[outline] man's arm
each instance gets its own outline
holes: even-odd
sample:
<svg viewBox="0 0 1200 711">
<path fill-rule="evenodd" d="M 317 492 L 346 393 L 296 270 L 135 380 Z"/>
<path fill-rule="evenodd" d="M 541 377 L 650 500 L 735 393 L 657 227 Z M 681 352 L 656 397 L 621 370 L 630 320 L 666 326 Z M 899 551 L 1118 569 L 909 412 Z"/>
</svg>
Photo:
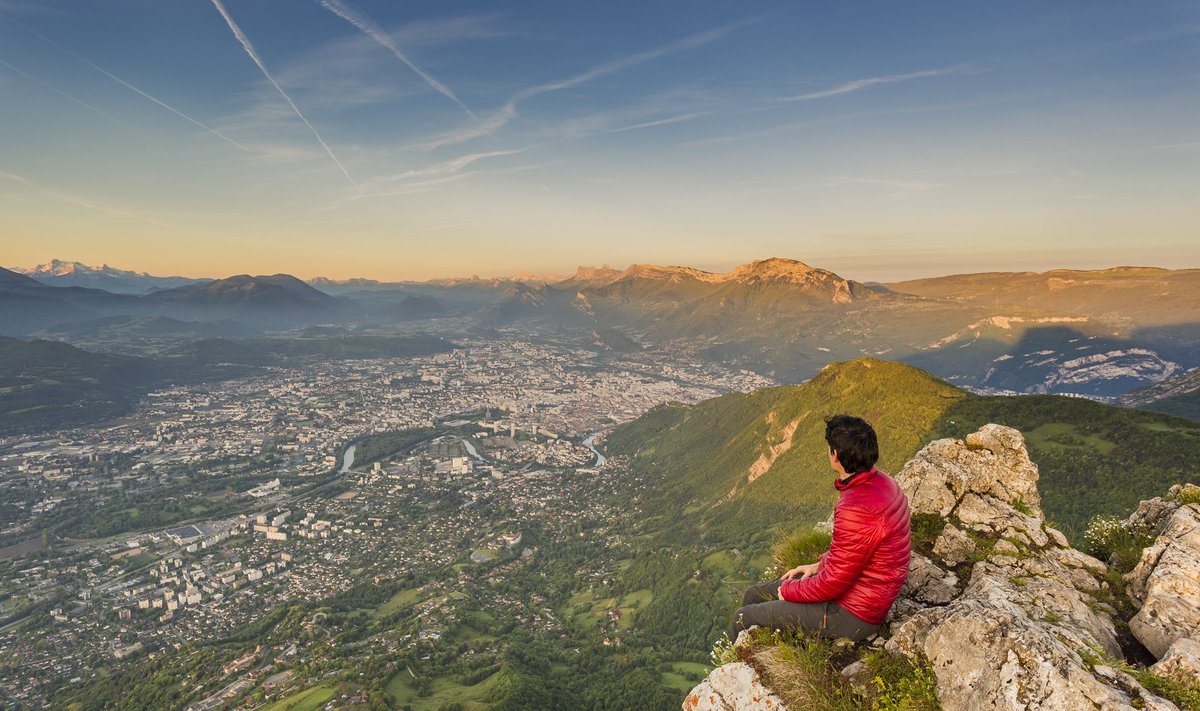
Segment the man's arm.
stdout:
<svg viewBox="0 0 1200 711">
<path fill-rule="evenodd" d="M 861 574 L 883 538 L 884 526 L 877 514 L 850 507 L 846 507 L 835 512 L 834 531 L 830 549 L 819 558 L 819 566 L 816 576 L 801 580 L 785 580 L 780 588 L 780 599 L 795 602 L 820 602 L 837 599 Z"/>
</svg>

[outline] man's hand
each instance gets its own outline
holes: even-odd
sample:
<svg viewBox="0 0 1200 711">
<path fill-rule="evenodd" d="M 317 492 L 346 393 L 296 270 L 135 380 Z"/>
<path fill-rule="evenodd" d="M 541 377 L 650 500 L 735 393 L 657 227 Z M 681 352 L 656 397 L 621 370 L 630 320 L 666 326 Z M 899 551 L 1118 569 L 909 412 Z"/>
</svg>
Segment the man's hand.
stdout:
<svg viewBox="0 0 1200 711">
<path fill-rule="evenodd" d="M 799 576 L 800 581 L 817 574 L 819 567 L 819 562 L 814 564 L 801 565 L 786 572 L 780 578 L 784 580 L 790 580 Z"/>
</svg>

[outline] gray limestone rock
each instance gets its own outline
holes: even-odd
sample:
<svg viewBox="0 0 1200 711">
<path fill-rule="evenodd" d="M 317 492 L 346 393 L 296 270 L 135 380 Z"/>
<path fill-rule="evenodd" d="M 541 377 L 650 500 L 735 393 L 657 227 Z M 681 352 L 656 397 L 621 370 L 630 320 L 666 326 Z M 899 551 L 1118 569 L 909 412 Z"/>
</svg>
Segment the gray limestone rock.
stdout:
<svg viewBox="0 0 1200 711">
<path fill-rule="evenodd" d="M 756 671 L 742 661 L 716 667 L 709 676 L 688 694 L 681 707 L 685 711 L 786 711 L 787 707 L 780 699 L 764 687 Z"/>
<path fill-rule="evenodd" d="M 1159 517 L 1160 533 L 1155 543 L 1145 550 L 1137 566 L 1127 577 L 1129 595 L 1141 604 L 1140 610 L 1130 621 L 1130 630 L 1156 658 L 1162 658 L 1173 643 L 1180 638 L 1193 635 L 1200 626 L 1200 504 L 1180 505 Z"/>
<path fill-rule="evenodd" d="M 1150 667 L 1150 670 L 1158 676 L 1182 682 L 1200 683 L 1200 639 L 1189 637 L 1182 637 L 1173 642 L 1159 661 Z"/>
<path fill-rule="evenodd" d="M 952 524 L 947 523 L 945 527 L 934 544 L 932 552 L 946 564 L 950 566 L 956 566 L 966 561 L 970 553 L 976 550 L 975 542 Z"/>
</svg>

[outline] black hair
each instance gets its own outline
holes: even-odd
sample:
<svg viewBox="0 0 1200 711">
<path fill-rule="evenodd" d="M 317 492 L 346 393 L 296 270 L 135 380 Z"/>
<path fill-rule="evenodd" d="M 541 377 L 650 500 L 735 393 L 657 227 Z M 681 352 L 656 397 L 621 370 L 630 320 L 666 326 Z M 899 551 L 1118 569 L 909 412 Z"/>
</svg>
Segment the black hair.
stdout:
<svg viewBox="0 0 1200 711">
<path fill-rule="evenodd" d="M 848 415 L 836 415 L 825 419 L 826 427 L 825 438 L 829 448 L 837 453 L 838 460 L 847 474 L 853 474 L 868 471 L 875 465 L 879 457 L 879 452 L 877 436 L 870 424 L 860 418 Z"/>
</svg>

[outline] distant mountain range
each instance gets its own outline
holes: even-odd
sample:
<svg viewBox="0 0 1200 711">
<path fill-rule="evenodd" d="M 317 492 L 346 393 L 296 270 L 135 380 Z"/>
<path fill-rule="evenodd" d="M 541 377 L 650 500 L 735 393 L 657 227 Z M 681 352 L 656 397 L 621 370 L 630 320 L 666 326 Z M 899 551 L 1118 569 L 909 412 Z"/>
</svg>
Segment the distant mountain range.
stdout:
<svg viewBox="0 0 1200 711">
<path fill-rule="evenodd" d="M 237 337 L 323 324 L 366 329 L 448 318 L 460 332 L 497 333 L 506 331 L 569 338 L 587 347 L 599 332 L 608 344 L 685 347 L 707 358 L 754 370 L 785 382 L 803 382 L 830 361 L 869 356 L 899 360 L 921 367 L 959 386 L 992 393 L 1059 393 L 1112 397 L 1169 379 L 1200 365 L 1200 270 L 1169 270 L 1141 267 L 1036 273 L 989 273 L 867 285 L 791 259 L 769 258 L 719 274 L 689 267 L 636 264 L 627 268 L 581 267 L 571 276 L 523 275 L 530 278 L 474 278 L 388 283 L 363 279 L 302 281 L 286 274 L 203 280 L 135 295 L 82 286 L 47 286 L 45 280 L 104 273 L 106 278 L 174 279 L 57 261 L 34 270 L 42 280 L 0 269 L 0 334 L 53 337 L 95 348 L 118 348 L 133 332 L 162 331 L 161 337 Z"/>
<path fill-rule="evenodd" d="M 49 262 L 31 268 L 14 270 L 47 285 L 54 286 L 76 286 L 102 289 L 116 293 L 143 294 L 156 290 L 174 288 L 205 280 L 174 276 L 163 277 L 116 268 L 108 265 L 89 266 L 77 261 L 54 259 Z"/>
<path fill-rule="evenodd" d="M 223 279 L 198 281 L 137 295 L 79 286 L 50 286 L 25 275 L 0 268 L 0 335 L 22 336 L 44 331 L 62 333 L 91 332 L 109 325 L 114 317 L 162 318 L 198 322 L 227 322 L 218 330 L 227 336 L 240 328 L 260 330 L 278 329 L 313 323 L 326 323 L 352 319 L 356 310 L 350 303 L 324 293 L 289 275 L 256 276 L 239 275 Z"/>
</svg>

